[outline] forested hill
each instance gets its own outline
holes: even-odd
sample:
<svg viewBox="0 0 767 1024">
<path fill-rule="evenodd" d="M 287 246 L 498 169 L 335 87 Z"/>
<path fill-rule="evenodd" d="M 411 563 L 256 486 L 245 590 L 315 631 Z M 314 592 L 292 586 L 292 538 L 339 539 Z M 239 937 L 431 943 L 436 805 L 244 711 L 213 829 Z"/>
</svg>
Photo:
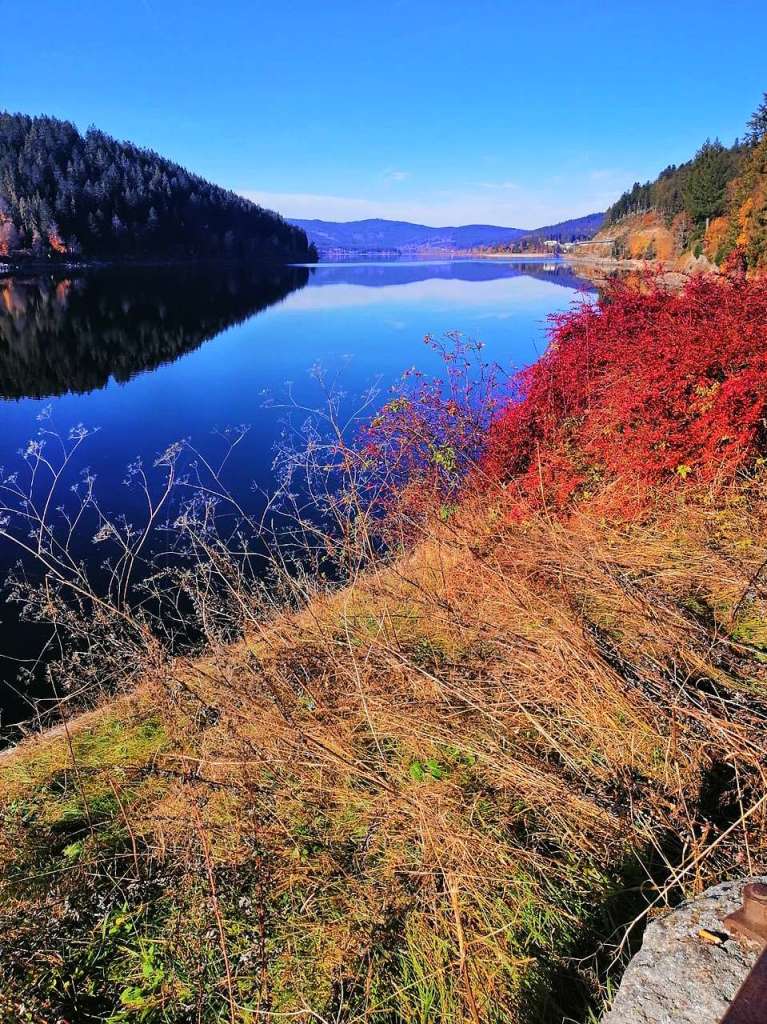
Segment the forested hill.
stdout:
<svg viewBox="0 0 767 1024">
<path fill-rule="evenodd" d="M 304 231 L 246 199 L 213 184 L 149 150 L 117 140 L 91 127 L 83 136 L 73 124 L 50 117 L 36 117 L 0 112 L 0 258 L 169 259 L 228 258 L 282 261 L 311 261 L 317 256 Z"/>
<path fill-rule="evenodd" d="M 743 138 L 727 148 L 717 140 L 707 140 L 689 162 L 666 167 L 654 181 L 634 184 L 606 213 L 604 229 L 580 251 L 587 255 L 677 261 L 681 270 L 702 258 L 711 264 L 722 265 L 728 260 L 751 273 L 767 272 L 767 96 L 766 92 L 747 124 Z"/>
<path fill-rule="evenodd" d="M 522 241 L 538 242 L 548 240 L 567 243 L 591 238 L 600 228 L 604 220 L 604 213 L 599 212 L 540 227 L 526 233 Z"/>
<path fill-rule="evenodd" d="M 705 225 L 705 221 L 724 213 L 727 186 L 738 174 L 749 147 L 737 141 L 730 149 L 716 141 L 707 140 L 692 159 L 680 165 L 670 165 L 661 172 L 656 180 L 643 183 L 637 182 L 608 209 L 605 219 L 607 225 L 615 224 L 627 216 L 654 211 L 660 214 L 670 224 L 679 214 L 685 214 L 691 225 Z"/>
<path fill-rule="evenodd" d="M 510 242 L 495 242 L 477 247 L 477 251 L 492 254 L 536 252 L 545 247 L 551 251 L 556 251 L 556 247 L 591 239 L 603 225 L 605 214 L 600 212 L 575 218 L 523 232 L 521 236 Z M 553 250 L 549 247 L 551 243 L 557 243 Z"/>
</svg>

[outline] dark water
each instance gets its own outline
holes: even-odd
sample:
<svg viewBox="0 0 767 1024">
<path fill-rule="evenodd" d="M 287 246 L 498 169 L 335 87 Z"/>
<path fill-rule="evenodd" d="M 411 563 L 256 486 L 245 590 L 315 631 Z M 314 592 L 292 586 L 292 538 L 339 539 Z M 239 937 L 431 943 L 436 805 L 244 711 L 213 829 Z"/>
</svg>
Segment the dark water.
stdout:
<svg viewBox="0 0 767 1024">
<path fill-rule="evenodd" d="M 100 428 L 85 444 L 80 462 L 94 470 L 103 506 L 130 514 L 136 497 L 124 484 L 127 465 L 140 456 L 148 464 L 174 440 L 190 437 L 199 448 L 213 452 L 219 443 L 215 432 L 242 423 L 252 428 L 228 464 L 228 485 L 236 492 L 252 494 L 252 484 L 269 491 L 275 445 L 284 413 L 264 403 L 267 396 L 280 400 L 289 381 L 296 398 L 313 405 L 319 392 L 310 368 L 317 363 L 339 378 L 351 398 L 379 380 L 383 393 L 409 365 L 439 373 L 439 360 L 422 342 L 424 335 L 456 330 L 486 343 L 486 357 L 510 369 L 531 363 L 544 348 L 546 315 L 566 308 L 588 285 L 561 262 L 466 261 L 323 264 L 315 268 L 168 268 L 0 278 L 0 466 L 8 472 L 21 465 L 19 451 L 36 432 L 40 413 L 49 411 L 52 424 L 64 434 L 77 423 Z M 0 708 L 4 724 L 29 714 L 29 708 L 13 687 L 18 665 L 35 654 L 40 635 L 18 623 L 14 608 L 2 601 L 0 608 Z M 4 576 L 18 554 L 0 540 L 0 574 Z"/>
</svg>

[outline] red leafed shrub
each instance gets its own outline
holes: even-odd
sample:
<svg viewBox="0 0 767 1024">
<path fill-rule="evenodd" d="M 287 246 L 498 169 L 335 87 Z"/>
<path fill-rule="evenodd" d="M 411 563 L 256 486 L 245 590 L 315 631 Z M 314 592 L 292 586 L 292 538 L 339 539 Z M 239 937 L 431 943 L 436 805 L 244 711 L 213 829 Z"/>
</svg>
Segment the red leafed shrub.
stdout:
<svg viewBox="0 0 767 1024">
<path fill-rule="evenodd" d="M 617 283 L 600 301 L 554 317 L 549 348 L 543 358 L 517 376 L 515 397 L 493 424 L 486 452 L 485 469 L 496 479 L 515 482 L 524 498 L 539 497 L 560 506 L 576 495 L 588 495 L 611 483 L 611 493 L 626 506 L 643 498 L 653 486 L 728 477 L 767 448 L 767 279 L 749 281 L 738 275 L 727 277 L 704 276 L 691 279 L 680 292 L 672 292 L 650 279 L 641 290 Z"/>
<path fill-rule="evenodd" d="M 482 344 L 468 340 L 456 332 L 450 332 L 442 341 L 426 336 L 425 342 L 441 359 L 443 371 L 439 377 L 430 378 L 415 370 L 408 371 L 387 402 L 361 433 L 358 451 L 368 472 L 363 498 L 366 505 L 386 513 L 396 509 L 416 518 L 435 505 L 444 509 L 460 494 L 467 478 L 477 470 L 483 456 L 491 424 L 502 402 L 499 367 L 481 360 Z"/>
</svg>

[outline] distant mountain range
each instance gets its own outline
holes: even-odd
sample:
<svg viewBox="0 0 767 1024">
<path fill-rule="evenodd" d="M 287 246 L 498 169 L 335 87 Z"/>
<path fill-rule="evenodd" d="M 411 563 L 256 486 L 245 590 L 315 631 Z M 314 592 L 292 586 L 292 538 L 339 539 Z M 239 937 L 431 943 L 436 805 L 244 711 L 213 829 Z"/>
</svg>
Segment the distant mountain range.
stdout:
<svg viewBox="0 0 767 1024">
<path fill-rule="evenodd" d="M 289 223 L 304 230 L 320 253 L 355 253 L 412 255 L 427 252 L 463 252 L 484 247 L 522 246 L 535 240 L 555 240 L 561 243 L 589 239 L 601 228 L 604 213 L 595 213 L 586 216 L 531 230 L 511 227 L 478 224 L 453 227 L 433 227 L 401 221 L 374 219 L 346 222 L 336 222 L 313 219 L 290 219 Z"/>
</svg>

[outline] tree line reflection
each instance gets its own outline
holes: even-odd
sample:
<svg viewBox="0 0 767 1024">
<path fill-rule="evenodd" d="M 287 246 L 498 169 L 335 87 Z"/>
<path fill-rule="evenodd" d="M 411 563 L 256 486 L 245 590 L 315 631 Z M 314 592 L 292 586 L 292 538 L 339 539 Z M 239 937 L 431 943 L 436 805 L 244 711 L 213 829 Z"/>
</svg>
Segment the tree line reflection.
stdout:
<svg viewBox="0 0 767 1024">
<path fill-rule="evenodd" d="M 305 286 L 311 272 L 305 267 L 200 266 L 104 270 L 69 276 L 7 276 L 0 279 L 0 398 L 50 397 L 70 393 L 85 393 L 105 386 L 111 378 L 121 383 L 191 351 L 228 328 L 283 300 L 288 294 Z"/>
</svg>

